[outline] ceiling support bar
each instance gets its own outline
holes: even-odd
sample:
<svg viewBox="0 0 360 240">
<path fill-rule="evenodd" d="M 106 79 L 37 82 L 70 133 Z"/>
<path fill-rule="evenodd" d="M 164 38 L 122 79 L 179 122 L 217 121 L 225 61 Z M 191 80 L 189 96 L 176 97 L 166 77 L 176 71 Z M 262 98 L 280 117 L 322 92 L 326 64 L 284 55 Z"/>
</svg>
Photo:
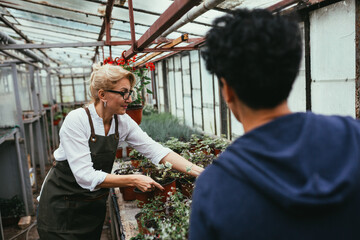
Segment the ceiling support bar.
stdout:
<svg viewBox="0 0 360 240">
<path fill-rule="evenodd" d="M 172 51 L 172 48 L 177 45 L 183 42 L 188 40 L 188 34 L 185 34 L 180 37 L 174 40 L 173 41 L 172 43 L 168 43 L 168 44 L 162 46 L 161 49 L 167 49 L 167 51 Z M 145 58 L 145 59 L 140 62 L 135 64 L 135 68 L 136 67 L 144 63 L 145 63 L 155 57 L 161 54 L 161 52 L 156 52 Z"/>
<path fill-rule="evenodd" d="M 104 20 L 100 31 L 99 36 L 97 40 L 98 41 L 102 41 L 103 38 L 105 33 L 106 27 L 106 22 L 109 21 L 109 23 L 110 23 L 112 8 L 113 10 L 114 0 L 108 0 L 106 7 Z M 93 60 L 94 63 L 96 61 L 96 57 L 98 54 L 99 48 L 98 45 L 95 49 L 95 54 L 92 60 Z M 110 28 L 110 25 L 108 24 L 109 25 L 108 27 Z"/>
<path fill-rule="evenodd" d="M 135 32 L 134 18 L 133 11 L 133 7 L 132 0 L 128 0 L 129 14 L 130 25 L 131 35 L 131 43 L 132 49 L 137 50 L 137 46 Z"/>
<path fill-rule="evenodd" d="M 137 46 L 139 50 L 141 50 L 148 46 L 148 45 L 163 33 L 167 29 L 186 13 L 188 11 L 193 7 L 197 5 L 201 0 L 175 0 L 164 13 L 160 15 L 160 16 L 154 23 L 143 35 L 137 42 Z M 132 48 L 125 52 L 124 57 L 128 59 L 134 56 L 137 52 Z"/>
<path fill-rule="evenodd" d="M 267 8 L 268 11 L 273 12 L 278 12 L 285 8 L 294 4 L 298 4 L 301 0 L 285 0 L 281 1 Z"/>
</svg>

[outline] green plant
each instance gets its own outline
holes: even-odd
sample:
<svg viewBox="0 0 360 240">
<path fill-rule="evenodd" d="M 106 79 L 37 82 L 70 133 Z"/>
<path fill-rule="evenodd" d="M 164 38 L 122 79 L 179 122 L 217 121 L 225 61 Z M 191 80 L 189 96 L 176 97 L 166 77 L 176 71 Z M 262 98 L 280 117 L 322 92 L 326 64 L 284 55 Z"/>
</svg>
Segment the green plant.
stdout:
<svg viewBox="0 0 360 240">
<path fill-rule="evenodd" d="M 196 131 L 180 123 L 179 119 L 173 116 L 169 113 L 154 113 L 147 116 L 143 116 L 140 126 L 151 138 L 158 142 L 165 142 L 174 137 L 182 140 L 183 141 L 189 141 L 191 134 L 196 133 Z"/>
<path fill-rule="evenodd" d="M 223 151 L 229 146 L 230 142 L 226 139 L 224 135 L 221 135 L 223 136 L 219 138 L 215 138 L 214 141 L 214 148 L 217 149 L 221 149 L 219 150 Z"/>
<path fill-rule="evenodd" d="M 20 198 L 16 195 L 10 199 L 0 199 L 0 208 L 1 216 L 4 217 L 18 217 L 22 216 L 25 212 L 24 205 L 23 201 L 19 199 Z"/>
<path fill-rule="evenodd" d="M 63 117 L 62 112 L 55 112 L 54 115 L 54 120 L 58 120 L 62 118 Z"/>
<path fill-rule="evenodd" d="M 151 80 L 152 79 L 147 76 L 148 71 L 154 71 L 155 67 L 153 63 L 147 63 L 144 68 L 139 68 L 137 69 L 131 66 L 132 63 L 135 63 L 136 59 L 136 54 L 133 58 L 129 59 L 120 58 L 118 57 L 113 60 L 113 59 L 109 57 L 104 60 L 104 64 L 111 64 L 118 65 L 131 72 L 135 75 L 136 81 L 136 83 L 134 87 L 134 95 L 133 101 L 127 106 L 129 107 L 137 105 L 142 105 L 144 101 L 143 97 L 142 96 L 142 90 L 146 90 L 147 93 L 152 94 L 152 91 L 146 88 L 147 85 L 150 84 Z"/>
<path fill-rule="evenodd" d="M 175 152 L 180 154 L 183 151 L 189 148 L 190 146 L 188 142 L 183 142 L 178 139 L 174 137 L 170 137 L 170 139 L 163 144 L 164 146 L 169 148 Z"/>
</svg>

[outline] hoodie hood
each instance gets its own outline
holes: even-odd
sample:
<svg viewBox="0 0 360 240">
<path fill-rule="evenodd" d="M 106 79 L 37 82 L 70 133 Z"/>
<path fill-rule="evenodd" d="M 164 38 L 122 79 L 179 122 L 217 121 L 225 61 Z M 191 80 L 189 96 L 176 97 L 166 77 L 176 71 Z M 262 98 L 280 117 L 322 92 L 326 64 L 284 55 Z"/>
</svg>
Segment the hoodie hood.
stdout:
<svg viewBox="0 0 360 240">
<path fill-rule="evenodd" d="M 235 141 L 214 163 L 214 167 L 218 166 L 236 178 L 251 185 L 285 208 L 291 208 L 296 211 L 322 209 L 335 206 L 341 203 L 350 196 L 360 182 L 360 163 L 360 149 L 360 127 L 359 122 L 349 117 L 329 116 L 317 115 L 309 112 L 307 113 L 295 113 L 278 118 L 249 132 Z"/>
</svg>

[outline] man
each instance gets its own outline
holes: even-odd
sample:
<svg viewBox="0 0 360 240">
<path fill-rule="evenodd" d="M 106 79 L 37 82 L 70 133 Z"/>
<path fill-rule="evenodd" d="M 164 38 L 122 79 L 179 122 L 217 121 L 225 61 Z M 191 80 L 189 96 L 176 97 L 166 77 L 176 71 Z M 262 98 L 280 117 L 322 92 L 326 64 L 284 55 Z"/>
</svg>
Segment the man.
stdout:
<svg viewBox="0 0 360 240">
<path fill-rule="evenodd" d="M 236 119 L 243 124 L 245 134 L 234 141 L 220 157 L 200 175 L 196 183 L 193 199 L 190 226 L 190 239 L 224 239 L 228 240 L 243 239 L 360 239 L 360 127 L 358 122 L 350 117 L 324 116 L 311 113 L 292 113 L 287 104 L 287 99 L 298 71 L 302 51 L 301 36 L 297 22 L 285 17 L 273 15 L 265 10 L 238 10 L 216 20 L 214 26 L 207 35 L 206 48 L 203 54 L 208 70 L 218 76 L 223 97 Z"/>
</svg>

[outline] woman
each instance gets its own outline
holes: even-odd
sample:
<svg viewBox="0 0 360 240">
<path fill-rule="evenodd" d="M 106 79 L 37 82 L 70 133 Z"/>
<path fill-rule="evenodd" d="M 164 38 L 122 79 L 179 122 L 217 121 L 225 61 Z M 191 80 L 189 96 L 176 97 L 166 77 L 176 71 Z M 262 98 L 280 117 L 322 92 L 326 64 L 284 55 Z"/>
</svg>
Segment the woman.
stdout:
<svg viewBox="0 0 360 240">
<path fill-rule="evenodd" d="M 68 114 L 60 130 L 60 147 L 53 153 L 56 161 L 45 180 L 39 200 L 38 231 L 41 239 L 99 239 L 101 233 L 106 211 L 106 204 L 109 188 L 116 187 L 135 186 L 143 191 L 149 191 L 156 187 L 162 190 L 162 186 L 149 177 L 142 175 L 118 175 L 110 174 L 113 164 L 118 143 L 125 141 L 155 163 L 163 163 L 168 162 L 172 164 L 174 169 L 185 172 L 187 167 L 191 167 L 190 175 L 198 176 L 203 169 L 191 163 L 182 157 L 152 140 L 126 113 L 126 108 L 132 101 L 131 93 L 135 83 L 135 78 L 133 74 L 116 65 L 107 64 L 102 66 L 94 63 L 91 77 L 90 90 L 92 102 L 88 107 L 74 110 Z"/>
</svg>

